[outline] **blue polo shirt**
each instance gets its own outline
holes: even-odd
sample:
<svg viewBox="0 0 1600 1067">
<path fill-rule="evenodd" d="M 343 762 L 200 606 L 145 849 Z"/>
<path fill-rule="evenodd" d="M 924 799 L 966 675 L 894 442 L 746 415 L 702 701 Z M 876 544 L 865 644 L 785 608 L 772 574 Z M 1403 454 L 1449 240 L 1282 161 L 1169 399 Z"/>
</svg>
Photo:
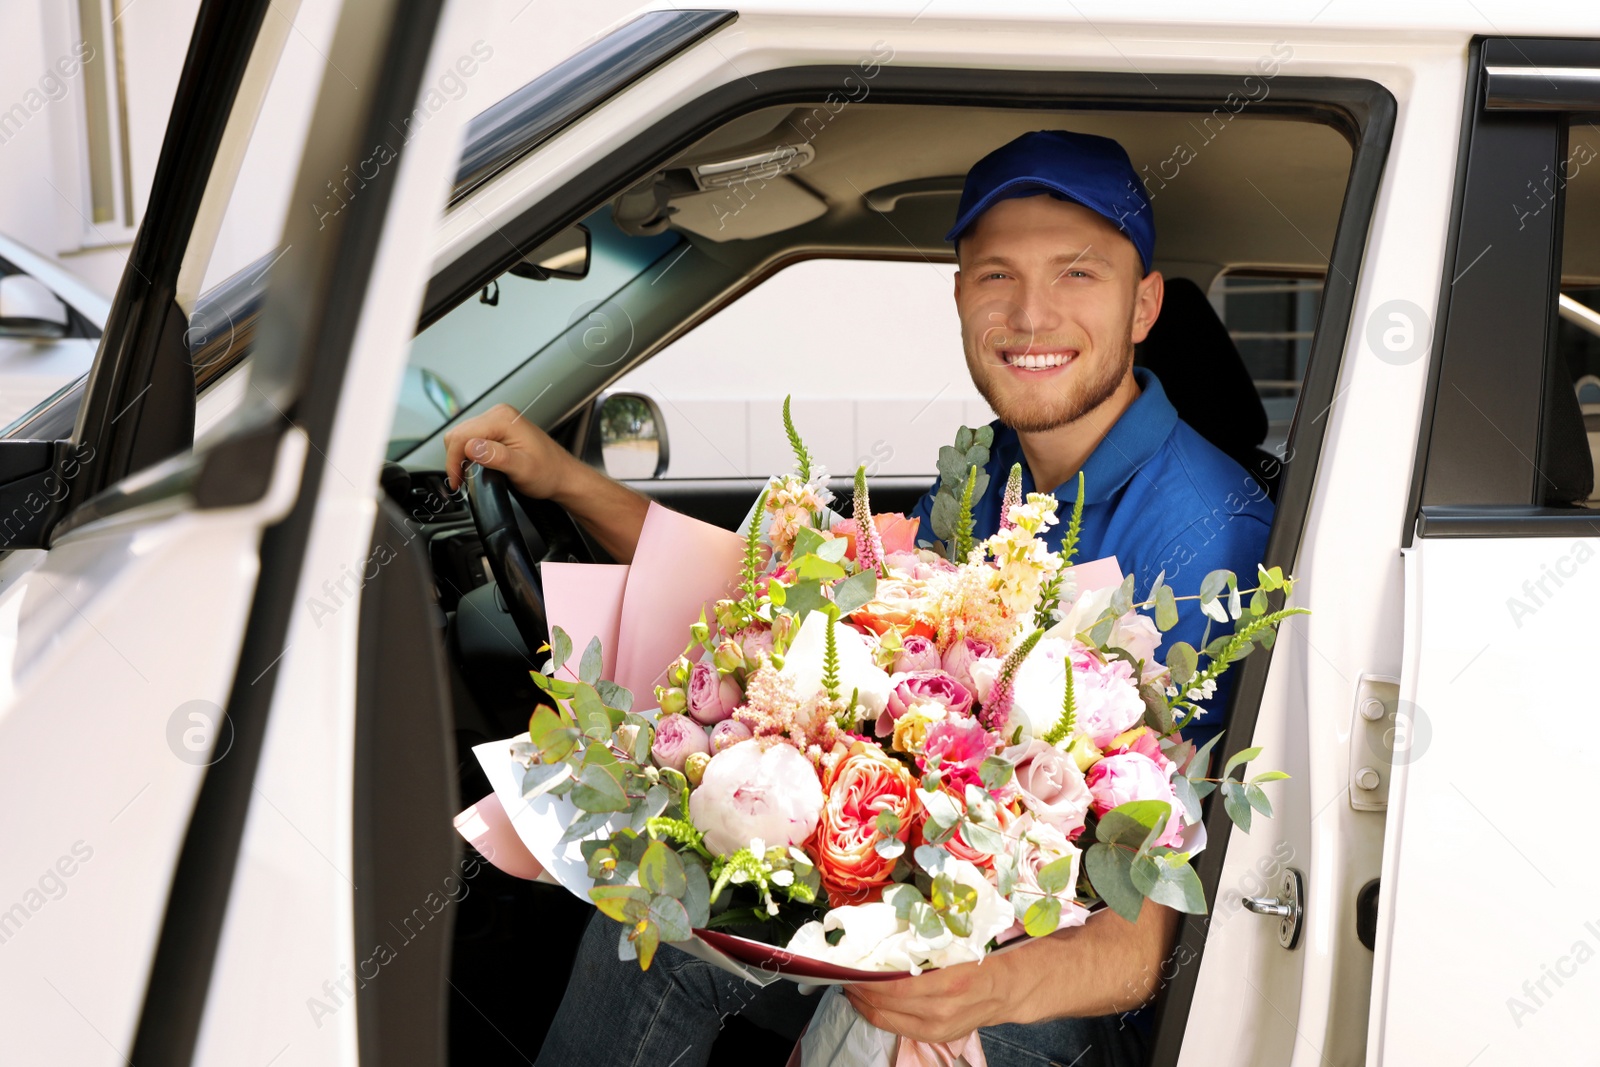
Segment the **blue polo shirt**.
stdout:
<svg viewBox="0 0 1600 1067">
<path fill-rule="evenodd" d="M 1135 575 L 1135 597 L 1144 599 L 1159 572 L 1177 596 L 1196 595 L 1204 575 L 1217 568 L 1234 570 L 1243 589 L 1253 587 L 1257 566 L 1263 556 L 1274 508 L 1264 489 L 1239 465 L 1180 420 L 1156 377 L 1144 368 L 1133 370 L 1141 392 L 1084 463 L 1085 497 L 1077 563 L 1115 555 L 1124 573 Z M 1021 463 L 1023 494 L 1037 491 L 1016 431 L 996 420 L 988 465 L 989 484 L 982 499 L 974 504 L 974 538 L 985 538 L 997 532 L 1005 488 L 1012 464 Z M 1199 650 L 1208 621 L 1195 600 L 1178 601 L 1179 623 L 1164 635 L 1159 657 L 1172 642 L 1185 641 Z M 1216 730 L 1235 671 L 1223 675 L 1217 696 L 1206 705 L 1217 710 L 1194 722 L 1184 733 L 1203 744 Z M 1075 477 L 1054 489 L 1060 522 L 1049 530 L 1047 544 L 1058 550 L 1078 491 Z M 921 518 L 920 535 L 931 540 L 931 512 L 937 481 L 911 514 Z M 1214 624 L 1212 638 L 1229 628 Z"/>
</svg>

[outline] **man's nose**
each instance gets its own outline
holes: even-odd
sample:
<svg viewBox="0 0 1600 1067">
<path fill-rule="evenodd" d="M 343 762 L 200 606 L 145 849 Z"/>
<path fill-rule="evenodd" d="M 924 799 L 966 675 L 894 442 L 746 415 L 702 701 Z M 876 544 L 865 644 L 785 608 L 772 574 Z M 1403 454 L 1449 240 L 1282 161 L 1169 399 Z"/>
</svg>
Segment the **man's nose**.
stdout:
<svg viewBox="0 0 1600 1067">
<path fill-rule="evenodd" d="M 1050 333 L 1059 326 L 1060 320 L 1053 294 L 1048 284 L 1037 281 L 1025 281 L 1018 289 L 1016 302 L 1008 309 L 1007 328 L 1018 336 L 1019 341 L 1030 343 L 1035 336 Z"/>
</svg>

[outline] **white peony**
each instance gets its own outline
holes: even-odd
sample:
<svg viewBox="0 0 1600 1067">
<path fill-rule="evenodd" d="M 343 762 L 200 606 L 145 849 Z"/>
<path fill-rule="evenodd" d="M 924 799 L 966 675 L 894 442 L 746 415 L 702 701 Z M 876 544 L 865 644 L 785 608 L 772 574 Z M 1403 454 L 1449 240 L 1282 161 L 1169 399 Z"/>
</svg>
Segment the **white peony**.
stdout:
<svg viewBox="0 0 1600 1067">
<path fill-rule="evenodd" d="M 889 674 L 875 664 L 868 640 L 849 625 L 839 622 L 834 625 L 834 636 L 839 665 L 839 694 L 847 700 L 853 691 L 871 719 L 884 710 L 891 688 Z M 789 645 L 780 674 L 793 682 L 797 696 L 802 703 L 823 691 L 823 674 L 828 618 L 823 611 L 810 611 Z"/>
<path fill-rule="evenodd" d="M 748 846 L 756 838 L 769 846 L 797 846 L 809 838 L 818 824 L 824 797 L 815 769 L 807 758 L 788 744 L 774 744 L 764 750 L 757 740 L 747 740 L 729 746 L 710 758 L 700 784 L 690 794 L 690 814 L 693 824 L 703 832 L 707 847 L 716 855 L 728 855 Z"/>
<path fill-rule="evenodd" d="M 1013 926 L 1012 907 L 973 863 L 947 857 L 943 869 L 960 885 L 972 887 L 978 895 L 972 915 L 972 933 L 960 938 L 944 927 L 936 938 L 924 939 L 905 921 L 897 918 L 894 906 L 883 902 L 833 908 L 821 921 L 802 925 L 786 947 L 789 952 L 841 966 L 870 971 L 908 971 L 915 975 L 923 970 L 982 960 L 987 944 Z M 826 935 L 835 929 L 844 931 L 837 945 L 829 945 Z"/>
<path fill-rule="evenodd" d="M 1145 708 L 1132 676 L 1132 666 L 1120 659 L 1104 663 L 1091 657 L 1088 667 L 1074 667 L 1074 701 L 1080 733 L 1086 733 L 1101 745 L 1140 722 Z M 1043 637 L 1024 660 L 1013 679 L 1014 699 L 1008 730 L 1023 726 L 1023 740 L 1046 735 L 1061 718 L 1065 689 L 1065 670 L 1075 643 L 1058 637 Z M 978 699 L 987 704 L 1004 661 L 1003 657 L 986 657 L 973 664 L 972 674 Z"/>
</svg>

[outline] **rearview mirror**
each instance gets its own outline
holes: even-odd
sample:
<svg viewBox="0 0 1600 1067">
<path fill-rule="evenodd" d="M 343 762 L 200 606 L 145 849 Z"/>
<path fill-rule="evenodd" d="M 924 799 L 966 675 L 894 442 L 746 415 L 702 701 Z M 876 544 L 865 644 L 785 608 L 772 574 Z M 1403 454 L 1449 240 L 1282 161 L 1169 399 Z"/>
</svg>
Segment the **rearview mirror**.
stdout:
<svg viewBox="0 0 1600 1067">
<path fill-rule="evenodd" d="M 598 432 L 591 430 L 591 440 L 597 439 L 603 468 L 608 475 L 619 480 L 657 479 L 667 471 L 669 455 L 665 425 L 660 409 L 652 398 L 638 393 L 614 393 L 602 398 L 595 412 Z"/>
<path fill-rule="evenodd" d="M 519 277 L 542 281 L 554 278 L 576 280 L 587 276 L 591 247 L 589 230 L 581 224 L 567 228 L 529 253 L 521 260 L 509 268 L 509 273 Z"/>
<path fill-rule="evenodd" d="M 0 336 L 44 340 L 63 338 L 67 333 L 70 323 L 67 307 L 57 295 L 35 278 L 24 274 L 11 274 L 0 278 Z"/>
</svg>

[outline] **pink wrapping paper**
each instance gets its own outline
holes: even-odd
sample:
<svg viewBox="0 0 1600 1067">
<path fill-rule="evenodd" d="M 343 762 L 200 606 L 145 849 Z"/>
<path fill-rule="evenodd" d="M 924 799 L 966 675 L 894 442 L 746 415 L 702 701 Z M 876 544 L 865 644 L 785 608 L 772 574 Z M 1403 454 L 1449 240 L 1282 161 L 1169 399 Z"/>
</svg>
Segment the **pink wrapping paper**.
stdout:
<svg viewBox="0 0 1600 1067">
<path fill-rule="evenodd" d="M 1115 555 L 1074 565 L 1070 570 L 1080 594 L 1120 585 L 1124 578 Z"/>
<path fill-rule="evenodd" d="M 602 655 L 601 677 L 614 679 L 625 591 L 630 569 L 627 565 L 612 565 L 547 562 L 541 565 L 541 576 L 548 620 L 568 634 L 572 641 L 573 655 L 562 671 L 569 679 L 576 680 L 579 659 L 592 638 L 600 638 Z"/>
<path fill-rule="evenodd" d="M 709 619 L 711 604 L 735 592 L 743 560 L 744 541 L 739 535 L 651 503 L 628 574 L 617 641 L 616 674 L 608 676 L 633 693 L 635 711 L 654 706 L 653 687 L 664 682 L 666 670 L 688 643 L 689 629 L 705 607 Z"/>
</svg>

